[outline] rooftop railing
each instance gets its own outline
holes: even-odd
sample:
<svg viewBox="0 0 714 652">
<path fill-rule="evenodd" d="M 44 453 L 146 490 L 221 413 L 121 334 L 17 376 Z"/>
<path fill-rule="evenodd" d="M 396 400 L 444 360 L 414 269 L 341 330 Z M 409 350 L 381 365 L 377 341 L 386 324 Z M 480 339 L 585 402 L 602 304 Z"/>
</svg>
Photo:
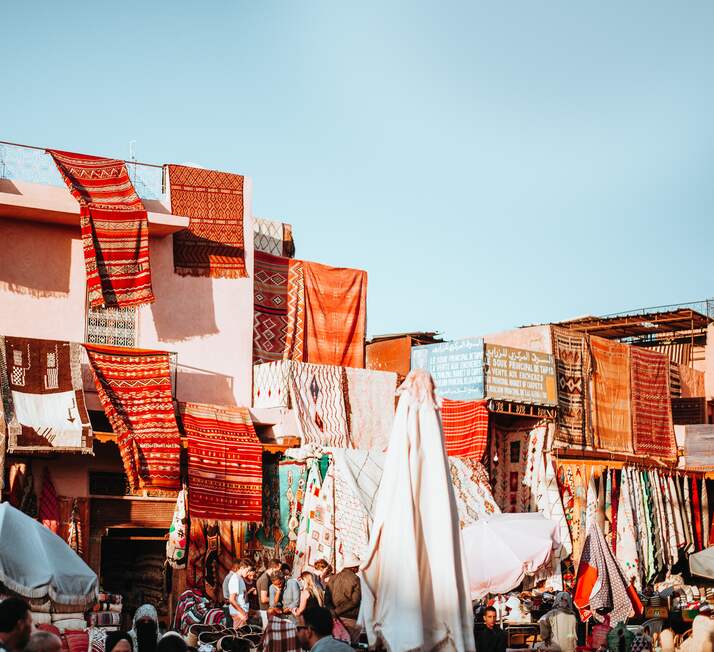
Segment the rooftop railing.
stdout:
<svg viewBox="0 0 714 652">
<path fill-rule="evenodd" d="M 64 182 L 52 158 L 43 148 L 2 141 L 0 141 L 0 179 L 14 180 L 61 187 L 66 187 Z M 158 200 L 163 198 L 166 187 L 164 166 L 133 161 L 125 161 L 129 175 L 138 195 L 143 199 Z"/>
</svg>

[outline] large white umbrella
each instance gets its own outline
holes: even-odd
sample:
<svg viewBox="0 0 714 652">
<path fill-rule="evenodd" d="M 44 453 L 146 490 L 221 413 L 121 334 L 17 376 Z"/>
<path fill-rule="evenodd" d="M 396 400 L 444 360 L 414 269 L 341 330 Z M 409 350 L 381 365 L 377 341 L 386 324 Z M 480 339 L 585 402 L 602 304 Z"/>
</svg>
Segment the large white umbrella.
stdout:
<svg viewBox="0 0 714 652">
<path fill-rule="evenodd" d="M 98 593 L 98 583 L 97 576 L 66 542 L 43 525 L 7 503 L 1 503 L 0 510 L 0 582 L 9 590 L 29 599 L 40 599 L 47 598 L 58 604 L 84 607 L 94 602 Z"/>
<path fill-rule="evenodd" d="M 438 649 L 444 651 L 470 652 L 474 650 L 473 619 L 469 597 L 458 516 L 438 414 L 435 408 L 432 379 L 424 370 L 413 370 L 403 384 L 374 510 L 374 520 L 367 552 L 361 567 L 362 591 L 361 618 L 372 646 L 380 639 L 391 652 Z"/>
<path fill-rule="evenodd" d="M 462 530 L 471 596 L 472 599 L 479 599 L 490 593 L 496 594 L 510 591 L 521 583 L 526 575 L 533 574 L 549 562 L 553 553 L 560 545 L 559 528 L 557 522 L 547 519 L 541 513 L 504 513 L 481 519 Z"/>
</svg>

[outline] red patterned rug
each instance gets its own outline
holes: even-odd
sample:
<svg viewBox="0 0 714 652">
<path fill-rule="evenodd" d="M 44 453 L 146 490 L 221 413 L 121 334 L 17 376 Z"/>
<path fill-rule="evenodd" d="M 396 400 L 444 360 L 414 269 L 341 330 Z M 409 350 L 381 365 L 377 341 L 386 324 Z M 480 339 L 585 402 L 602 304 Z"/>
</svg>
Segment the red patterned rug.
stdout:
<svg viewBox="0 0 714 652">
<path fill-rule="evenodd" d="M 188 276 L 209 276 L 215 278 L 237 278 L 247 276 L 244 245 L 244 177 L 240 175 L 177 165 L 168 165 L 172 213 L 190 218 L 189 228 L 173 235 L 174 257 L 174 267 L 177 274 Z"/>
<path fill-rule="evenodd" d="M 484 455 L 487 443 L 489 427 L 489 414 L 486 401 L 460 401 L 443 399 L 441 410 L 441 415 L 445 446 L 448 456 L 467 458 L 480 462 Z"/>
<path fill-rule="evenodd" d="M 288 285 L 289 259 L 262 252 L 256 250 L 254 264 L 254 318 L 253 341 L 253 363 L 257 364 L 281 360 L 285 357 L 288 316 Z"/>
<path fill-rule="evenodd" d="M 676 445 L 673 427 L 669 382 L 669 359 L 667 355 L 640 347 L 631 346 L 630 350 L 631 358 L 630 362 L 632 407 L 632 425 L 635 454 L 676 459 Z"/>
<path fill-rule="evenodd" d="M 246 408 L 234 408 L 192 403 L 186 403 L 181 406 L 183 424 L 188 440 L 189 513 L 191 517 L 220 520 L 257 522 L 262 520 L 262 447 L 255 432 L 249 412 Z"/>
<path fill-rule="evenodd" d="M 154 302 L 149 261 L 148 226 L 147 213 L 133 186 L 123 161 L 53 150 L 47 150 L 54 160 L 67 186 L 80 205 L 80 220 L 90 306 L 130 306 Z"/>
<path fill-rule="evenodd" d="M 94 376 L 99 398 L 115 434 L 125 470 L 132 490 L 178 490 L 180 475 L 180 439 L 172 401 L 169 354 L 165 352 L 93 345 L 86 344 L 86 349 Z"/>
</svg>

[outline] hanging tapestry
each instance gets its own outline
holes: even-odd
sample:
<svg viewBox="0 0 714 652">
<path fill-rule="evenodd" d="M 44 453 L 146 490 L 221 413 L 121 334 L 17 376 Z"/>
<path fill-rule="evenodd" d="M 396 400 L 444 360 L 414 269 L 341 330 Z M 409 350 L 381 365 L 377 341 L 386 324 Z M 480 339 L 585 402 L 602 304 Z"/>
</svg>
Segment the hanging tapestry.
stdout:
<svg viewBox="0 0 714 652">
<path fill-rule="evenodd" d="M 346 383 L 346 390 L 344 398 L 346 403 L 346 414 L 348 418 L 350 437 L 349 443 L 352 448 L 375 448 L 383 451 L 388 445 L 395 413 L 395 397 L 397 386 L 397 373 L 364 369 L 344 368 Z"/>
<path fill-rule="evenodd" d="M 674 425 L 694 425 L 706 423 L 707 405 L 707 400 L 704 396 L 697 398 L 674 398 L 671 400 L 672 408 L 672 419 Z"/>
<path fill-rule="evenodd" d="M 53 483 L 51 479 L 48 467 L 45 467 L 44 471 L 42 488 L 39 503 L 39 519 L 42 524 L 56 534 L 59 534 L 60 518 L 60 511 L 58 497 Z"/>
<path fill-rule="evenodd" d="M 131 347 L 135 347 L 137 343 L 138 309 L 136 306 L 122 307 L 91 307 L 87 309 L 86 342 L 92 344 Z"/>
<path fill-rule="evenodd" d="M 489 412 L 487 406 L 487 401 L 457 401 L 444 398 L 441 409 L 441 417 L 445 447 L 448 456 L 470 458 L 480 462 L 485 453 L 489 430 Z"/>
<path fill-rule="evenodd" d="M 285 357 L 288 316 L 288 280 L 289 260 L 258 251 L 256 250 L 254 264 L 254 317 L 253 340 L 253 364 L 281 360 Z"/>
<path fill-rule="evenodd" d="M 590 373 L 590 361 L 586 336 L 580 333 L 552 326 L 553 351 L 556 363 L 556 371 L 558 386 L 558 397 L 559 407 L 557 420 L 558 426 L 555 435 L 555 443 L 563 446 L 572 446 L 582 448 L 594 445 L 588 417 L 588 389 Z"/>
<path fill-rule="evenodd" d="M 92 431 L 85 403 L 81 371 L 81 345 L 67 342 L 5 336 L 0 336 L 0 372 L 8 433 L 8 452 L 16 454 L 39 452 L 79 452 L 92 454 Z"/>
<path fill-rule="evenodd" d="M 6 426 L 4 410 L 4 402 L 3 397 L 5 393 L 5 380 L 3 380 L 3 365 L 2 361 L 3 355 L 0 351 L 0 501 L 4 499 L 5 481 L 5 457 L 7 440 L 6 431 Z M 3 344 L 0 341 L 0 350 Z"/>
<path fill-rule="evenodd" d="M 177 569 L 185 567 L 187 562 L 186 554 L 188 545 L 188 539 L 187 524 L 188 522 L 186 506 L 186 493 L 185 489 L 181 489 L 178 495 L 166 546 L 166 560 L 170 567 Z"/>
<path fill-rule="evenodd" d="M 593 426 L 598 447 L 607 451 L 629 453 L 633 452 L 632 442 L 629 353 L 629 346 L 615 341 L 593 336 L 590 340 L 592 363 L 593 395 L 591 405 Z"/>
<path fill-rule="evenodd" d="M 632 414 L 632 424 L 635 454 L 659 458 L 676 459 L 676 447 L 672 419 L 672 413 L 669 386 L 669 362 L 666 355 L 640 347 L 630 346 L 631 360 Z"/>
<path fill-rule="evenodd" d="M 175 233 L 173 237 L 174 267 L 177 274 L 185 276 L 206 276 L 216 278 L 238 278 L 247 276 L 245 261 L 244 236 L 244 177 L 240 175 L 179 165 L 168 165 L 172 214 L 191 218 L 188 229 Z"/>
<path fill-rule="evenodd" d="M 173 406 L 169 354 L 165 352 L 93 345 L 85 345 L 90 364 L 93 371 L 99 399 L 116 436 L 125 471 L 132 491 L 145 490 L 178 490 L 180 485 L 180 439 Z"/>
<path fill-rule="evenodd" d="M 285 359 L 303 362 L 305 347 L 305 291 L 303 262 L 298 260 L 290 260 L 288 276 L 288 306 Z"/>
<path fill-rule="evenodd" d="M 562 463 L 558 467 L 558 474 L 557 478 L 566 519 L 569 526 L 572 544 L 572 553 L 574 561 L 579 559 L 585 539 L 586 513 L 586 465 L 574 463 L 570 464 Z"/>
<path fill-rule="evenodd" d="M 314 444 L 344 448 L 348 447 L 349 435 L 342 383 L 342 372 L 339 366 L 301 363 L 293 363 L 290 383 L 290 392 L 291 404 L 296 413 L 298 429 L 303 445 Z"/>
<path fill-rule="evenodd" d="M 288 360 L 259 364 L 253 366 L 253 408 L 290 408 L 290 382 L 292 374 L 293 362 Z"/>
<path fill-rule="evenodd" d="M 346 367 L 364 368 L 366 321 L 367 273 L 360 270 L 341 268 L 335 268 L 312 262 L 303 262 L 305 301 L 305 360 L 315 364 L 338 365 Z"/>
<path fill-rule="evenodd" d="M 486 471 L 480 463 L 472 460 L 455 457 L 448 457 L 449 469 L 457 507 L 461 529 L 487 516 L 502 513 L 494 499 L 489 486 Z M 341 501 L 337 500 L 338 514 L 341 507 Z"/>
<path fill-rule="evenodd" d="M 592 526 L 588 532 L 578 569 L 575 589 L 573 600 L 580 613 L 581 620 L 586 621 L 592 617 L 600 623 L 604 620 L 604 613 L 609 613 L 610 621 L 613 625 L 624 623 L 633 612 L 639 615 L 643 612 L 642 604 L 634 589 L 629 583 L 619 563 L 606 543 L 602 531 L 596 526 Z"/>
<path fill-rule="evenodd" d="M 282 559 L 282 549 L 285 544 L 285 535 L 281 529 L 280 512 L 280 488 L 279 467 L 277 462 L 268 462 L 263 465 L 262 500 L 262 518 L 260 523 L 247 523 L 245 544 L 246 554 L 253 559 L 257 568 L 268 565 L 269 561 L 274 558 Z"/>
<path fill-rule="evenodd" d="M 302 517 L 299 528 L 293 568 L 293 576 L 297 577 L 305 570 L 315 572 L 314 563 L 320 559 L 324 559 L 335 568 L 334 551 L 334 542 L 335 528 L 334 519 L 335 505 L 334 464 L 330 466 L 323 482 L 321 479 L 318 461 L 312 461 L 307 481 L 307 488 Z"/>
<path fill-rule="evenodd" d="M 280 526 L 281 532 L 284 536 L 284 544 L 282 550 L 282 557 L 286 563 L 292 564 L 296 549 L 296 544 L 298 536 L 298 530 L 305 496 L 307 476 L 307 467 L 304 462 L 291 460 L 282 460 L 279 464 L 279 496 Z"/>
<path fill-rule="evenodd" d="M 257 436 L 247 408 L 225 407 L 194 403 L 181 404 L 181 413 L 184 429 L 188 439 L 189 516 L 208 519 L 258 522 L 262 520 L 262 446 Z"/>
<path fill-rule="evenodd" d="M 704 379 L 704 372 L 693 369 L 688 365 L 678 365 L 681 387 L 681 398 L 693 398 L 705 396 Z"/>
<path fill-rule="evenodd" d="M 619 502 L 618 500 L 616 556 L 622 566 L 628 581 L 633 580 L 639 590 L 642 585 L 642 569 L 637 547 L 637 523 L 635 519 L 635 513 L 632 508 L 632 496 L 631 481 L 628 473 L 624 469 L 621 475 Z"/>
<path fill-rule="evenodd" d="M 343 568 L 347 559 L 365 560 L 369 541 L 369 535 L 371 522 L 369 516 L 356 491 L 354 485 L 344 464 L 339 466 L 335 463 L 334 479 L 335 495 L 335 554 L 336 562 L 335 571 L 340 572 Z"/>
<path fill-rule="evenodd" d="M 123 161 L 54 150 L 48 150 L 71 193 L 80 204 L 80 222 L 86 269 L 89 306 L 130 306 L 153 302 L 149 256 L 148 223 L 147 213 L 133 186 Z"/>
<path fill-rule="evenodd" d="M 358 497 L 368 516 L 370 524 L 374 517 L 375 503 L 383 472 L 385 453 L 374 449 L 351 449 L 329 448 L 325 450 L 331 454 L 335 464 L 336 472 L 349 481 L 353 490 Z"/>
<path fill-rule="evenodd" d="M 254 218 L 254 247 L 256 252 L 263 252 L 277 256 L 283 256 L 291 259 L 295 253 L 295 248 L 291 225 L 277 221 L 259 218 Z"/>
<path fill-rule="evenodd" d="M 498 428 L 492 440 L 493 454 L 489 455 L 492 466 L 491 475 L 494 499 L 504 513 L 530 511 L 530 489 L 522 485 L 528 452 L 529 432 L 521 430 L 510 431 Z"/>
<path fill-rule="evenodd" d="M 201 590 L 208 598 L 215 602 L 223 603 L 222 586 L 223 580 L 230 570 L 234 559 L 243 557 L 243 543 L 245 536 L 244 523 L 228 521 L 216 521 L 197 518 L 191 518 L 190 523 L 187 574 L 187 586 Z"/>
</svg>

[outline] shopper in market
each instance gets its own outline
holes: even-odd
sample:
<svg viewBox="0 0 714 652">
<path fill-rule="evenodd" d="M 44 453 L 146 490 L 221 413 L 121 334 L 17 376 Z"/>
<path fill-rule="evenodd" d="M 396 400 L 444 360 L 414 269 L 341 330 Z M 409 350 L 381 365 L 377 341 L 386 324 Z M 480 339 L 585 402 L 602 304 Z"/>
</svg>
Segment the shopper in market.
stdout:
<svg viewBox="0 0 714 652">
<path fill-rule="evenodd" d="M 324 592 L 326 589 L 328 584 L 333 576 L 333 567 L 324 559 L 320 559 L 315 562 L 314 567 L 317 572 L 318 585 Z"/>
<path fill-rule="evenodd" d="M 314 574 L 308 571 L 304 571 L 300 576 L 301 592 L 299 605 L 294 614 L 298 616 L 304 613 L 307 609 L 324 606 L 324 593 L 318 584 Z"/>
<path fill-rule="evenodd" d="M 132 640 L 134 652 L 156 652 L 156 649 L 160 635 L 158 620 L 158 613 L 155 607 L 149 604 L 144 604 L 136 610 L 133 621 L 133 627 L 129 634 Z"/>
<path fill-rule="evenodd" d="M 504 631 L 496 624 L 497 618 L 497 613 L 495 607 L 489 606 L 484 609 L 483 616 L 485 627 L 476 634 L 476 648 L 477 652 L 505 652 L 506 648 L 506 636 Z"/>
<path fill-rule="evenodd" d="M 546 647 L 552 647 L 556 646 L 563 652 L 574 652 L 577 646 L 577 620 L 573 610 L 571 596 L 566 592 L 561 592 L 556 595 L 553 608 L 539 619 L 540 633 Z"/>
<path fill-rule="evenodd" d="M 361 586 L 359 578 L 356 574 L 359 568 L 360 562 L 354 555 L 345 559 L 345 567 L 338 573 L 331 578 L 325 593 L 325 606 L 330 609 L 334 616 L 339 618 L 350 634 L 352 641 L 356 642 L 362 629 L 357 623 L 361 601 Z"/>
<path fill-rule="evenodd" d="M 62 642 L 58 636 L 51 632 L 40 630 L 34 632 L 31 636 L 29 642 L 25 648 L 25 652 L 60 652 L 62 646 Z"/>
<path fill-rule="evenodd" d="M 256 583 L 256 587 L 258 596 L 259 609 L 267 611 L 270 606 L 270 597 L 269 597 L 271 581 L 271 575 L 276 572 L 279 572 L 281 567 L 281 562 L 277 559 L 271 559 L 268 563 L 264 571 L 259 577 Z"/>
<path fill-rule="evenodd" d="M 24 600 L 17 598 L 7 598 L 0 603 L 0 652 L 18 652 L 24 648 L 29 641 L 32 631 L 32 616 L 29 605 Z"/>
<path fill-rule="evenodd" d="M 249 560 L 245 560 L 235 559 L 232 567 L 233 573 L 229 582 L 229 611 L 232 618 L 234 627 L 239 628 L 247 623 L 250 611 L 247 594 L 247 590 L 245 578 L 255 571 L 252 564 Z"/>
<path fill-rule="evenodd" d="M 287 564 L 283 564 L 281 568 L 285 581 L 282 596 L 282 601 L 284 612 L 294 613 L 298 608 L 300 604 L 301 588 L 298 580 L 291 577 L 292 571 L 291 567 Z"/>
<path fill-rule="evenodd" d="M 298 641 L 303 648 L 312 652 L 349 652 L 353 649 L 349 645 L 332 637 L 333 625 L 333 619 L 328 609 L 320 606 L 307 608 L 298 619 L 297 630 Z"/>
</svg>

